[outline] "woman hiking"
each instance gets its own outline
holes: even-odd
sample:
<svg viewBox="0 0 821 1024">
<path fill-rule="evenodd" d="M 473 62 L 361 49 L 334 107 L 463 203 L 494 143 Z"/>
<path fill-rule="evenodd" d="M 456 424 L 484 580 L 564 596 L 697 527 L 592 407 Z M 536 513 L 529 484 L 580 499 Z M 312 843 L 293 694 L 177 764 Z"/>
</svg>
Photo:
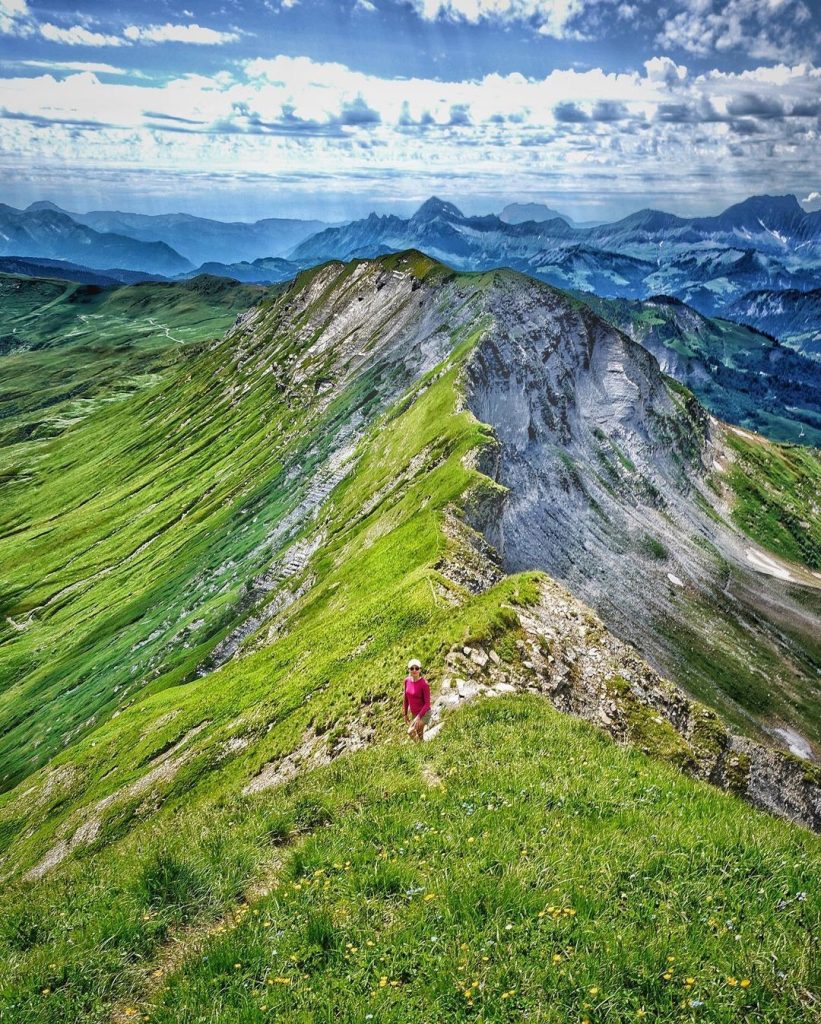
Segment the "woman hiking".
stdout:
<svg viewBox="0 0 821 1024">
<path fill-rule="evenodd" d="M 409 737 L 417 743 L 423 740 L 425 726 L 429 723 L 431 716 L 430 689 L 427 681 L 422 675 L 421 663 L 416 659 L 411 659 L 408 663 L 409 676 L 405 679 L 403 712 L 405 722 L 410 722 L 407 732 Z"/>
</svg>

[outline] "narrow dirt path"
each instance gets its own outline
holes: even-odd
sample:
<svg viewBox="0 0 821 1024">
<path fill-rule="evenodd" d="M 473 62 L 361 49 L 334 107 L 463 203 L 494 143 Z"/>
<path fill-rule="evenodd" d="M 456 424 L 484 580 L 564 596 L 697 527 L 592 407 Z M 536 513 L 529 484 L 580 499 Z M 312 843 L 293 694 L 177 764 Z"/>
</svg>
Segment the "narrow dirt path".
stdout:
<svg viewBox="0 0 821 1024">
<path fill-rule="evenodd" d="M 278 856 L 265 865 L 260 875 L 249 885 L 240 901 L 219 918 L 206 922 L 199 922 L 174 930 L 159 949 L 154 960 L 145 964 L 138 993 L 132 998 L 119 1000 L 113 1007 L 109 1016 L 110 1024 L 130 1024 L 144 1017 L 148 1004 L 164 985 L 166 977 L 172 974 L 186 961 L 199 954 L 213 937 L 229 932 L 238 926 L 255 905 L 272 891 L 276 884 L 282 864 L 282 857 Z"/>
</svg>

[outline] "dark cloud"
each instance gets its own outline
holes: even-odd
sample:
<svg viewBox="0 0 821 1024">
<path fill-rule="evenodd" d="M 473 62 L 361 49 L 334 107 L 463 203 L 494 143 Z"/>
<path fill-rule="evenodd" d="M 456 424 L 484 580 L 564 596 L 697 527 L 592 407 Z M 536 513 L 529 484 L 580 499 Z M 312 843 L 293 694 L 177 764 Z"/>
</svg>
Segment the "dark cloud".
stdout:
<svg viewBox="0 0 821 1024">
<path fill-rule="evenodd" d="M 595 121 L 606 122 L 613 122 L 627 119 L 630 115 L 625 105 L 621 102 L 609 100 L 601 100 L 595 104 L 590 118 Z"/>
<path fill-rule="evenodd" d="M 794 104 L 788 116 L 797 117 L 817 117 L 821 112 L 821 104 L 817 101 L 806 101 Z"/>
<path fill-rule="evenodd" d="M 731 129 L 737 134 L 749 136 L 761 133 L 762 129 L 755 121 L 749 118 L 742 118 L 731 122 Z"/>
<path fill-rule="evenodd" d="M 354 100 L 348 103 L 343 103 L 338 123 L 349 126 L 363 126 L 381 123 L 381 116 L 379 112 L 369 107 L 361 96 L 357 96 Z"/>
<path fill-rule="evenodd" d="M 10 111 L 0 106 L 0 119 L 25 121 L 36 127 L 45 129 L 55 126 L 66 126 L 88 130 L 97 130 L 122 127 L 113 123 L 96 121 L 88 119 L 74 118 L 50 118 L 44 116 Z"/>
<path fill-rule="evenodd" d="M 718 113 L 713 106 L 708 97 L 701 97 L 696 102 L 661 103 L 657 109 L 655 120 L 664 123 L 698 124 L 724 121 L 727 119 Z"/>
<path fill-rule="evenodd" d="M 728 113 L 734 117 L 746 117 L 751 116 L 765 118 L 783 117 L 784 109 L 781 103 L 774 98 L 762 97 L 754 93 L 748 92 L 732 98 L 727 105 Z"/>
<path fill-rule="evenodd" d="M 557 121 L 568 123 L 583 123 L 589 120 L 588 115 L 573 102 L 564 102 L 557 104 L 554 108 L 554 116 Z"/>
<path fill-rule="evenodd" d="M 144 111 L 143 117 L 154 119 L 195 126 L 200 126 L 206 124 L 207 122 L 200 120 L 191 119 L 172 115 L 154 111 Z"/>
</svg>

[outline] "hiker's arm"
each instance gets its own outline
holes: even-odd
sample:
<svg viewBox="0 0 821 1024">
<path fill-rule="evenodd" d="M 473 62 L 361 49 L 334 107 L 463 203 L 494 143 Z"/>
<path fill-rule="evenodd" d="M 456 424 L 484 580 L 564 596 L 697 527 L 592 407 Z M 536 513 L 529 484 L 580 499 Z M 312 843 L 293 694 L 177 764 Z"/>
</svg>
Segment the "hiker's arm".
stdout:
<svg viewBox="0 0 821 1024">
<path fill-rule="evenodd" d="M 417 717 L 420 719 L 431 709 L 430 690 L 429 686 L 427 682 L 423 682 L 423 690 L 424 704 Z"/>
</svg>

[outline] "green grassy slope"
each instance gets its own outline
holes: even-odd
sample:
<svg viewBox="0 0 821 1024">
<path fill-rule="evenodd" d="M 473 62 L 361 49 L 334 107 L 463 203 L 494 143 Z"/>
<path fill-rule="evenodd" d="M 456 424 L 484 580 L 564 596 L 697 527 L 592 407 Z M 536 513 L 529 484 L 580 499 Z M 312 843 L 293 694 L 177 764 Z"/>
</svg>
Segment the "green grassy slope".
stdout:
<svg viewBox="0 0 821 1024">
<path fill-rule="evenodd" d="M 422 749 L 394 743 L 339 759 L 276 790 L 206 806 L 196 801 L 172 821 L 118 847 L 116 859 L 97 855 L 93 878 L 82 861 L 61 878 L 3 896 L 0 935 L 4 971 L 0 1018 L 20 1024 L 106 1021 L 112 1000 L 120 1009 L 118 1020 L 145 1019 L 163 1024 L 283 1021 L 625 1021 L 633 1020 L 734 1022 L 744 1018 L 795 1024 L 814 1020 L 813 932 L 818 925 L 819 840 L 779 822 L 639 754 L 615 746 L 587 725 L 559 715 L 537 698 L 515 697 L 485 702 L 459 713 L 431 745 Z M 239 895 L 260 876 L 259 895 L 246 905 Z M 169 941 L 175 960 L 161 959 Z"/>
<path fill-rule="evenodd" d="M 726 442 L 733 461 L 718 477 L 733 493 L 733 519 L 739 527 L 765 547 L 788 559 L 805 565 L 814 570 L 821 570 L 821 461 L 817 450 L 794 446 L 775 445 L 762 438 L 727 431 Z"/>
<path fill-rule="evenodd" d="M 452 327 L 450 353 L 382 414 L 375 374 L 357 377 L 327 407 L 308 399 L 333 368 L 318 361 L 302 384 L 262 371 L 312 344 L 329 273 L 343 291 L 358 288 L 353 265 L 301 278 L 314 297 L 303 310 L 298 292 L 279 296 L 262 314 L 271 330 L 215 346 L 111 414 L 104 408 L 53 442 L 46 459 L 65 460 L 62 487 L 44 471 L 4 514 L 5 613 L 19 626 L 35 607 L 30 627 L 3 634 L 3 663 L 18 672 L 18 685 L 3 692 L 2 771 L 25 780 L 0 797 L 0 1021 L 89 1023 L 110 1020 L 112 1003 L 160 1021 L 330 1020 L 336 1006 L 348 1020 L 584 1020 L 627 1019 L 735 1021 L 748 1003 L 762 1020 L 808 1022 L 811 961 L 807 935 L 817 915 L 810 882 L 818 862 L 818 840 L 609 742 L 530 697 L 506 698 L 462 712 L 424 752 L 404 747 L 396 718 L 403 666 L 411 652 L 424 659 L 436 687 L 445 654 L 454 644 L 484 640 L 512 664 L 521 663 L 515 607 L 535 599 L 536 575 L 509 577 L 477 596 L 441 572 L 461 542 L 445 527 L 446 512 L 496 500 L 499 489 L 472 467 L 472 453 L 493 442 L 486 428 L 457 406 L 460 364 L 483 329 L 459 330 L 457 312 L 484 279 L 463 279 L 438 302 Z M 362 408 L 370 418 L 352 473 L 339 483 L 317 518 L 298 527 L 303 540 L 323 540 L 301 577 L 314 584 L 245 643 L 244 656 L 201 678 L 192 669 L 228 629 L 247 574 L 271 563 L 273 546 L 254 552 L 310 484 L 331 438 Z M 268 876 L 280 886 L 197 956 L 148 1005 L 142 994 L 173 931 L 230 913 L 253 880 Z M 298 750 L 329 755 L 363 742 L 375 746 L 282 786 L 244 795 L 242 789 Z M 244 368 L 252 388 L 227 393 L 219 373 Z M 74 665 L 92 665 L 79 690 L 64 689 Z M 145 655 L 133 693 L 122 667 Z M 276 321 L 277 303 L 294 305 L 287 319 Z"/>
<path fill-rule="evenodd" d="M 181 284 L 151 283 L 107 289 L 65 282 L 0 275 L 0 445 L 17 443 L 32 438 L 50 438 L 105 404 L 155 384 L 158 375 L 177 359 L 179 346 L 221 337 L 237 315 L 259 300 L 264 290 L 204 276 Z"/>
</svg>

